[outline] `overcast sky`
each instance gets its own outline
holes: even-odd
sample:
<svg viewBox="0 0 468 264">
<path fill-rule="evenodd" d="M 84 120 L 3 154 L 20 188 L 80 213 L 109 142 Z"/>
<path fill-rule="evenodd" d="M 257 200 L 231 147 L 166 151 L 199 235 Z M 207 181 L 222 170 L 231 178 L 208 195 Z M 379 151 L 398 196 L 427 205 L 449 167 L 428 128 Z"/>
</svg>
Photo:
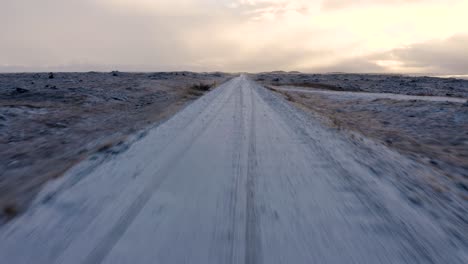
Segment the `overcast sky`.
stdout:
<svg viewBox="0 0 468 264">
<path fill-rule="evenodd" d="M 389 72 L 455 74 L 468 74 L 468 0 L 280 0 L 30 0 L 0 0 L 0 71 L 67 71 L 112 70 L 155 71 L 164 70 L 225 71 L 250 71 L 295 70 L 309 72 L 343 71 L 350 72 Z"/>
</svg>

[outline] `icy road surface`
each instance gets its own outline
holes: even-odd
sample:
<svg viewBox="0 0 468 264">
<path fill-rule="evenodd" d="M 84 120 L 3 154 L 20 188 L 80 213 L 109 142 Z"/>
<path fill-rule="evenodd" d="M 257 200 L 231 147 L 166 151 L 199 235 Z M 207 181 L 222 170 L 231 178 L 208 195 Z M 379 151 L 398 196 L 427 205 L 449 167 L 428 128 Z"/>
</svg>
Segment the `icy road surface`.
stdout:
<svg viewBox="0 0 468 264">
<path fill-rule="evenodd" d="M 455 247 L 447 233 L 430 217 L 406 199 L 385 178 L 397 177 L 415 166 L 410 161 L 384 148 L 377 148 L 364 151 L 348 141 L 337 132 L 325 127 L 311 117 L 289 105 L 284 99 L 251 81 L 244 75 L 224 84 L 196 101 L 167 121 L 151 130 L 127 149 L 100 163 L 85 161 L 45 188 L 28 212 L 0 229 L 0 262 L 9 264 L 92 263 L 159 263 L 163 264 L 198 263 L 292 264 L 329 263 L 467 263 L 466 252 Z M 373 160 L 389 169 L 379 177 L 364 162 Z"/>
</svg>

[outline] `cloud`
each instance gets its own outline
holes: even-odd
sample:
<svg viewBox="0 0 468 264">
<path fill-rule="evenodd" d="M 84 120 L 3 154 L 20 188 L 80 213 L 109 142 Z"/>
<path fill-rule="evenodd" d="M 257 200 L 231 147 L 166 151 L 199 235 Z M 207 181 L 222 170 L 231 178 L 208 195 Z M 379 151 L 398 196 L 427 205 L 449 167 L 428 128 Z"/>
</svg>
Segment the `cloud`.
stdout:
<svg viewBox="0 0 468 264">
<path fill-rule="evenodd" d="M 360 73 L 418 73 L 422 74 L 426 73 L 443 74 L 458 74 L 463 75 L 468 74 L 468 34 L 459 34 L 446 39 L 433 40 L 421 43 L 417 43 L 398 48 L 393 49 L 383 52 L 375 53 L 367 55 L 350 57 L 337 60 L 327 65 L 323 65 L 301 69 L 307 72 L 337 72 Z"/>
<path fill-rule="evenodd" d="M 83 65 L 150 65 L 164 67 L 171 67 L 175 65 L 185 65 L 197 54 L 190 54 L 185 47 L 186 45 L 182 39 L 186 31 L 206 23 L 203 18 L 196 20 L 188 16 L 184 16 L 174 19 L 171 14 L 159 15 L 143 15 L 137 11 L 127 11 L 123 12 L 119 9 L 101 5 L 89 0 L 75 1 L 51 0 L 36 1 L 16 0 L 7 3 L 0 11 L 1 20 L 9 23 L 0 23 L 0 30 L 2 34 L 2 40 L 0 44 L 0 65 L 21 65 L 31 67 L 43 67 L 72 64 Z"/>
<path fill-rule="evenodd" d="M 422 73 L 427 72 L 447 74 L 468 74 L 468 34 L 460 34 L 441 40 L 434 40 L 426 42 L 409 45 L 403 47 L 390 50 L 390 51 L 372 55 L 368 57 L 369 62 L 385 64 L 386 61 L 388 65 L 394 65 L 386 68 L 387 70 L 405 72 L 415 72 Z"/>
<path fill-rule="evenodd" d="M 322 3 L 322 9 L 330 11 L 331 10 L 336 10 L 345 8 L 356 7 L 363 7 L 368 6 L 366 7 L 377 5 L 400 5 L 416 3 L 421 3 L 440 2 L 444 3 L 451 2 L 455 2 L 459 0 L 443 0 L 445 1 L 439 0 L 355 0 L 351 1 L 335 0 L 324 0 Z"/>
<path fill-rule="evenodd" d="M 242 14 L 248 19 L 263 20 L 261 19 L 272 20 L 281 17 L 290 13 L 296 13 L 304 15 L 307 15 L 310 9 L 315 5 L 316 5 L 317 1 L 292 0 L 293 1 L 281 0 L 238 0 L 236 1 L 231 1 L 227 6 L 238 11 Z"/>
<path fill-rule="evenodd" d="M 413 7 L 399 6 L 416 0 L 339 1 L 358 8 L 325 12 L 321 9 L 322 4 L 334 1 L 286 0 L 173 0 L 169 1 L 139 0 L 46 0 L 37 1 L 25 0 L 0 0 L 0 30 L 2 37 L 0 44 L 0 71 L 61 69 L 66 70 L 96 69 L 139 70 L 183 70 L 264 71 L 280 69 L 295 70 L 368 72 L 387 71 L 447 71 L 460 72 L 465 66 L 463 59 L 467 54 L 463 37 L 442 41 L 425 42 L 430 39 L 441 39 L 465 31 L 467 2 L 462 3 L 458 0 L 419 0 Z M 450 43 L 463 43 L 450 48 L 450 54 L 443 53 Z M 441 54 L 437 60 L 431 60 L 428 54 Z M 371 7 L 376 1 L 387 6 Z M 447 4 L 457 1 L 457 5 Z"/>
<path fill-rule="evenodd" d="M 386 72 L 386 69 L 376 63 L 365 58 L 355 57 L 357 58 L 350 58 L 339 61 L 333 64 L 322 66 L 304 69 L 303 71 L 310 72 L 327 73 L 334 72 L 359 73 L 381 73 Z"/>
<path fill-rule="evenodd" d="M 0 23 L 0 29 L 4 34 L 4 41 L 0 42 L 0 71 L 61 69 L 66 70 L 82 69 L 88 66 L 92 69 L 146 70 L 177 69 L 202 70 L 252 71 L 292 67 L 302 59 L 313 57 L 307 42 L 312 37 L 299 35 L 308 34 L 313 35 L 314 30 L 298 24 L 293 31 L 283 20 L 269 22 L 270 26 L 266 28 L 264 22 L 245 19 L 245 14 L 234 12 L 225 5 L 216 5 L 209 10 L 197 5 L 197 11 L 185 13 L 176 8 L 176 4 L 187 3 L 190 8 L 197 1 L 175 0 L 170 3 L 151 5 L 154 1 L 136 0 L 143 6 L 127 9 L 130 1 L 123 0 L 79 1 L 47 0 L 32 2 L 25 0 L 18 0 L 8 4 L 0 12 L 1 20 L 6 19 L 9 23 Z M 264 8 L 267 3 L 256 5 L 245 4 L 239 9 L 246 13 L 256 8 Z M 304 42 L 285 45 L 279 39 L 296 39 L 301 38 Z"/>
</svg>

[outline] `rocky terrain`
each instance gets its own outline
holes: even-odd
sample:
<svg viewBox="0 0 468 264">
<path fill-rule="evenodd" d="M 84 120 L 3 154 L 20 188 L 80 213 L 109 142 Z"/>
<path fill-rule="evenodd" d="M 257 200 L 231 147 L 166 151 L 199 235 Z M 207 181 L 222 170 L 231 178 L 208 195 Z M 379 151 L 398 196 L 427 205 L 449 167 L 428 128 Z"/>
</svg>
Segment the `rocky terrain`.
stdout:
<svg viewBox="0 0 468 264">
<path fill-rule="evenodd" d="M 220 73 L 163 72 L 159 73 L 126 73 L 116 72 L 106 73 L 91 72 L 87 73 L 34 73 L 0 74 L 0 218 L 6 219 L 14 216 L 22 211 L 36 194 L 42 185 L 49 180 L 60 176 L 69 168 L 92 153 L 111 153 L 116 145 L 122 144 L 128 136 L 167 118 L 196 98 L 202 95 L 212 87 L 227 80 L 231 75 Z"/>
<path fill-rule="evenodd" d="M 431 185 L 441 184 L 446 177 L 426 166 L 366 137 L 353 137 L 324 123 L 316 112 L 310 113 L 294 106 L 279 94 L 268 90 L 243 74 L 226 82 L 180 111 L 165 122 L 151 129 L 126 149 L 104 160 L 88 158 L 56 180 L 44 187 L 25 213 L 0 227 L 0 258 L 8 263 L 182 263 L 269 263 L 467 263 L 468 202 L 462 202 L 453 190 L 431 189 Z"/>
<path fill-rule="evenodd" d="M 426 184 L 434 191 L 444 196 L 448 202 L 453 194 L 460 200 L 468 201 L 468 104 L 465 99 L 468 98 L 468 80 L 421 77 L 410 77 L 395 75 L 328 74 L 264 73 L 253 76 L 259 81 L 276 91 L 298 106 L 321 116 L 329 125 L 379 142 L 437 171 L 446 178 L 429 177 Z M 382 93 L 390 93 L 384 97 Z"/>
<path fill-rule="evenodd" d="M 91 72 L 87 73 L 46 73 L 0 74 L 0 203 L 3 219 L 8 219 L 20 213 L 48 180 L 59 177 L 72 166 L 93 154 L 104 156 L 113 154 L 123 148 L 129 136 L 161 122 L 214 86 L 228 80 L 232 75 L 221 73 L 164 72 L 160 73 L 124 73 L 118 72 L 104 73 Z M 312 74 L 274 72 L 251 75 L 252 79 L 281 94 L 296 105 L 319 117 L 329 125 L 378 142 L 432 168 L 445 178 L 428 177 L 427 187 L 450 200 L 455 196 L 462 201 L 468 201 L 468 105 L 464 101 L 468 96 L 468 81 L 463 80 L 391 75 Z"/>
<path fill-rule="evenodd" d="M 332 74 L 306 74 L 294 72 L 290 73 L 284 72 L 274 72 L 272 73 L 260 73 L 255 75 L 254 79 L 265 84 L 280 86 L 285 85 L 317 88 L 341 91 L 347 91 L 383 93 L 391 93 L 411 95 L 434 96 L 444 96 L 468 98 L 468 80 L 452 78 L 439 78 L 423 76 L 424 77 L 413 77 L 402 75 L 378 74 L 344 74 L 340 73 Z"/>
</svg>

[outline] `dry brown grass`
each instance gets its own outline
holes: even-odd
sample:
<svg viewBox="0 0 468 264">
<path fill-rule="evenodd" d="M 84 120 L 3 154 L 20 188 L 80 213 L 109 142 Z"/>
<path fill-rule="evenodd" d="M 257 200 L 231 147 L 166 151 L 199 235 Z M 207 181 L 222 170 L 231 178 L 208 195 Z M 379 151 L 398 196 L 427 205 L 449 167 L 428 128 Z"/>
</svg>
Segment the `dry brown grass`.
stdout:
<svg viewBox="0 0 468 264">
<path fill-rule="evenodd" d="M 282 95 L 287 100 L 294 103 L 297 107 L 308 109 L 320 115 L 329 126 L 342 130 L 354 131 L 366 137 L 379 141 L 383 144 L 432 168 L 444 176 L 455 185 L 460 196 L 468 195 L 468 186 L 463 179 L 467 176 L 468 160 L 468 154 L 465 142 L 468 142 L 467 125 L 462 123 L 453 121 L 455 116 L 461 119 L 467 114 L 459 104 L 424 102 L 412 102 L 387 100 L 373 101 L 359 101 L 353 100 L 345 101 L 318 95 L 312 95 L 302 96 L 300 92 L 291 92 L 279 91 L 272 89 Z M 448 191 L 446 187 L 442 186 L 436 181 L 428 181 L 428 183 L 436 193 L 443 193 Z M 437 115 L 423 115 L 420 110 L 429 107 L 437 109 Z M 442 111 L 446 111 L 445 115 L 441 115 Z"/>
<path fill-rule="evenodd" d="M 6 205 L 3 208 L 3 213 L 6 217 L 8 219 L 14 218 L 17 214 L 18 216 L 19 211 L 16 205 L 11 203 Z"/>
<path fill-rule="evenodd" d="M 189 102 L 204 94 L 218 82 L 223 82 L 232 76 L 191 73 L 120 73 L 116 75 L 107 73 L 57 73 L 52 80 L 45 74 L 0 74 L 0 86 L 7 88 L 0 90 L 0 125 L 2 129 L 0 136 L 0 160 L 0 221 L 22 213 L 38 192 L 43 184 L 62 175 L 73 166 L 95 153 L 110 155 L 123 151 L 124 147 L 116 147 L 129 135 L 150 125 L 170 117 Z M 16 84 L 26 91 L 16 89 Z"/>
<path fill-rule="evenodd" d="M 194 90 L 199 91 L 205 92 L 210 90 L 212 87 L 216 85 L 215 83 L 211 84 L 201 83 L 197 83 L 199 84 L 195 84 L 190 87 L 190 89 Z"/>
</svg>

